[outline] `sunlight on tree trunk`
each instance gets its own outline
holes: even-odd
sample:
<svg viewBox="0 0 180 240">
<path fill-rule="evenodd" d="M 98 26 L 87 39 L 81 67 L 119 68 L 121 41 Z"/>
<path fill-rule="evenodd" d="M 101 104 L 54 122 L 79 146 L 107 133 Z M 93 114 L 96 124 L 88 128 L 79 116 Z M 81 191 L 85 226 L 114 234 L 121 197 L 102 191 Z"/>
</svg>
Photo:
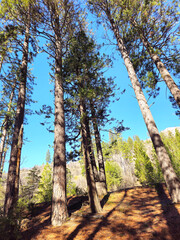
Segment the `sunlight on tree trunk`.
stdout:
<svg viewBox="0 0 180 240">
<path fill-rule="evenodd" d="M 54 134 L 54 157 L 53 180 L 53 185 L 52 208 L 52 213 L 51 222 L 53 226 L 60 226 L 64 222 L 65 222 L 68 216 L 67 206 L 66 189 L 66 169 L 65 146 L 65 130 L 64 107 L 64 92 L 63 88 L 62 69 L 62 50 L 59 29 L 60 29 L 59 22 L 59 16 L 56 10 L 56 6 L 52 3 L 52 9 L 54 9 L 53 16 L 54 20 L 55 46 L 56 44 L 55 57 L 55 111 Z"/>
<path fill-rule="evenodd" d="M 127 52 L 126 48 L 120 36 L 119 31 L 119 30 L 111 16 L 110 11 L 106 9 L 106 13 L 117 41 L 118 45 L 120 51 L 126 67 L 137 99 L 140 108 L 146 125 L 150 136 L 157 154 L 158 158 L 163 174 L 164 178 L 170 194 L 173 202 L 180 202 L 180 182 L 176 175 L 176 174 L 172 166 L 172 164 L 162 141 L 156 125 L 144 95 L 140 84 L 138 80 L 132 64 Z"/>
<path fill-rule="evenodd" d="M 20 165 L 21 155 L 21 151 L 23 143 L 23 125 L 22 125 L 20 130 L 18 142 L 17 158 L 16 174 L 15 185 L 15 194 L 14 199 L 15 197 L 15 202 L 17 202 L 18 201 L 19 187 L 20 170 Z"/>
</svg>

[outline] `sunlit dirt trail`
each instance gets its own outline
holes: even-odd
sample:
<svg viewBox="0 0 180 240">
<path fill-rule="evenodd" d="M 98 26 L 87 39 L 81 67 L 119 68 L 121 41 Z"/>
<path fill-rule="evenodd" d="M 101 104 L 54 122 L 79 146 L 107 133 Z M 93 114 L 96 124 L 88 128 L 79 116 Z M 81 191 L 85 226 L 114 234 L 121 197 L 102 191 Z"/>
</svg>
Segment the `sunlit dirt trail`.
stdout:
<svg viewBox="0 0 180 240">
<path fill-rule="evenodd" d="M 71 215 L 68 221 L 60 227 L 52 227 L 50 224 L 50 206 L 44 205 L 41 206 L 32 213 L 30 220 L 24 228 L 27 227 L 22 232 L 22 239 L 51 240 L 59 239 L 60 240 L 92 240 L 90 239 L 99 240 L 107 239 L 118 240 L 116 239 L 129 240 L 147 240 L 180 240 L 180 204 L 172 204 L 165 186 L 160 185 L 155 188 L 145 187 L 143 188 L 139 187 L 137 188 L 124 190 L 108 194 L 101 202 L 103 206 L 103 212 L 100 214 L 90 214 L 89 204 L 87 206 L 87 197 L 82 198 L 78 197 L 69 199 L 69 210 Z"/>
</svg>

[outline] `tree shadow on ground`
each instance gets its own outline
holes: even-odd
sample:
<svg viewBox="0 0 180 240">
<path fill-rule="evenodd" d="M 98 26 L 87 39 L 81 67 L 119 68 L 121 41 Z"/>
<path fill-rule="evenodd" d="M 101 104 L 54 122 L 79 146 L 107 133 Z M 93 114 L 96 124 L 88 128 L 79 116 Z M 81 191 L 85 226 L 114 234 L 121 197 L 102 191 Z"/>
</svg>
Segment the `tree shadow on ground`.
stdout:
<svg viewBox="0 0 180 240">
<path fill-rule="evenodd" d="M 118 204 L 110 211 L 104 216 L 102 220 L 97 226 L 92 233 L 88 236 L 87 240 L 89 240 L 93 239 L 96 234 L 101 228 L 104 224 L 105 226 L 109 217 L 115 210 L 115 209 L 121 205 L 127 195 L 127 190 L 125 190 L 124 195 Z"/>
<path fill-rule="evenodd" d="M 173 204 L 171 200 L 167 195 L 165 191 L 165 184 L 156 184 L 155 187 L 158 197 L 160 201 L 162 212 L 163 210 L 163 215 L 166 220 L 168 228 L 173 240 L 179 240 L 180 238 L 180 229 L 180 215 L 176 207 L 176 204 Z"/>
<path fill-rule="evenodd" d="M 108 200 L 111 193 L 107 193 L 100 202 L 102 209 Z"/>
<path fill-rule="evenodd" d="M 83 204 L 88 204 L 86 205 L 90 204 L 88 202 L 88 196 L 76 196 L 78 197 L 73 197 L 68 200 L 68 212 L 70 217 L 71 215 L 71 214 L 77 211 L 81 208 Z"/>
<path fill-rule="evenodd" d="M 47 206 L 48 212 L 46 209 L 42 209 L 42 213 L 39 217 L 46 216 L 43 221 L 39 222 L 37 217 L 35 222 L 32 221 L 31 228 L 27 232 L 26 237 L 22 238 L 23 240 L 34 239 L 47 239 L 58 239 L 68 240 L 79 239 L 87 240 L 98 239 L 107 239 L 108 235 L 112 239 L 129 239 L 133 240 L 146 239 L 161 240 L 163 239 L 180 240 L 180 230 L 179 232 L 180 219 L 178 211 L 179 205 L 174 205 L 169 198 L 165 186 L 158 186 L 152 187 L 139 187 L 118 191 L 114 193 L 108 193 L 101 201 L 101 206 L 104 207 L 102 214 L 93 214 L 89 213 L 90 209 L 89 206 L 88 197 L 73 197 L 68 200 L 68 209 L 72 217 L 68 223 L 56 228 L 51 228 L 50 223 L 50 206 Z M 36 213 L 40 213 L 40 208 Z M 80 209 L 81 211 L 75 212 Z"/>
<path fill-rule="evenodd" d="M 47 202 L 49 203 L 44 203 L 38 204 L 34 206 L 30 210 L 28 217 L 31 219 L 31 226 L 28 226 L 28 222 L 27 225 L 28 229 L 22 233 L 22 239 L 25 240 L 32 239 L 43 229 L 51 224 L 51 202 Z M 89 204 L 88 203 L 88 197 L 86 196 L 78 196 L 76 197 L 72 197 L 68 198 L 68 210 L 69 216 L 73 213 L 77 211 L 82 207 L 83 203 Z M 40 222 L 39 215 L 42 219 L 42 214 L 45 219 L 43 222 Z"/>
<path fill-rule="evenodd" d="M 85 216 L 84 217 L 82 221 L 76 228 L 67 238 L 67 240 L 71 240 L 75 238 L 81 229 L 85 227 L 85 226 L 90 224 L 94 222 L 95 221 L 94 216 L 96 216 L 96 218 L 102 218 L 102 220 L 97 226 L 93 232 L 87 239 L 88 240 L 93 239 L 93 238 L 96 234 L 101 228 L 103 224 L 107 221 L 108 218 L 117 207 L 122 203 L 126 196 L 127 192 L 126 189 L 123 197 L 117 205 L 110 211 L 105 216 L 101 216 L 101 214 L 88 214 Z M 103 207 L 108 200 L 110 195 L 110 193 L 108 193 L 101 201 L 101 206 Z"/>
</svg>

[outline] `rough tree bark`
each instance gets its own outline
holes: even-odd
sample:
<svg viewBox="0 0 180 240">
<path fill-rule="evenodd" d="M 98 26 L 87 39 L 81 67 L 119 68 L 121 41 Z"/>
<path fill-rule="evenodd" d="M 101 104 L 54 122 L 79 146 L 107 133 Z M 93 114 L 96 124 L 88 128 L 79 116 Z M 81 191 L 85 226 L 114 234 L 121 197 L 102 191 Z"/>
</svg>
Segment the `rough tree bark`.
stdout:
<svg viewBox="0 0 180 240">
<path fill-rule="evenodd" d="M 59 226 L 63 224 L 66 220 L 68 216 L 67 204 L 66 191 L 66 169 L 65 146 L 65 130 L 64 107 L 64 92 L 63 88 L 62 69 L 62 51 L 61 40 L 59 19 L 59 15 L 56 8 L 57 7 L 52 1 L 51 5 L 52 21 L 54 26 L 55 42 L 55 101 L 55 111 L 54 134 L 54 156 L 53 179 L 53 185 L 52 208 L 52 213 L 51 222 L 53 226 Z"/>
<path fill-rule="evenodd" d="M 107 10 L 106 8 L 105 12 L 111 25 L 111 27 L 113 31 L 117 41 L 117 43 L 123 59 L 128 72 L 129 77 L 131 81 L 136 97 L 141 111 L 146 125 L 151 139 L 157 155 L 163 173 L 164 179 L 168 188 L 171 197 L 173 202 L 178 203 L 176 202 L 180 202 L 180 182 L 176 175 L 176 174 L 172 166 L 172 164 L 162 141 L 156 125 L 148 105 L 142 90 L 131 61 L 128 55 L 128 53 L 121 37 L 119 31 L 118 27 L 114 21 L 108 8 Z"/>
<path fill-rule="evenodd" d="M 7 148 L 6 149 L 6 150 L 3 151 L 2 162 L 1 161 L 0 175 L 0 180 L 2 177 L 4 167 L 5 159 L 6 159 Z M 7 143 L 6 146 L 7 147 Z"/>
<path fill-rule="evenodd" d="M 87 181 L 88 191 L 90 206 L 92 213 L 98 213 L 102 211 L 101 205 L 99 200 L 97 192 L 96 185 L 92 168 L 90 154 L 88 146 L 90 143 L 89 139 L 90 137 L 90 132 L 88 128 L 89 126 L 85 105 L 83 101 L 84 100 L 80 100 L 80 106 L 81 124 L 82 141 L 83 149 L 83 153 L 85 162 L 86 176 Z"/>
<path fill-rule="evenodd" d="M 22 62 L 20 70 L 20 82 L 18 98 L 17 105 L 15 120 L 14 133 L 13 133 L 11 149 L 9 165 L 6 191 L 4 207 L 4 215 L 6 216 L 10 215 L 13 211 L 16 203 L 15 192 L 15 184 L 16 174 L 17 162 L 18 146 L 18 142 L 20 130 L 22 126 L 24 118 L 25 103 L 26 95 L 27 72 L 28 58 L 29 39 L 30 21 L 30 12 L 29 10 L 28 17 L 25 32 L 25 37 L 24 41 L 23 50 Z"/>
<path fill-rule="evenodd" d="M 94 179 L 97 184 L 99 181 L 99 175 L 95 159 L 94 152 L 92 145 L 91 136 L 89 125 L 89 121 L 88 120 L 88 124 L 87 126 L 89 138 L 88 139 L 88 150 L 90 154 L 91 163 L 94 176 Z"/>
<path fill-rule="evenodd" d="M 18 147 L 17 154 L 17 162 L 16 171 L 15 186 L 15 202 L 19 201 L 18 200 L 19 188 L 20 170 L 20 165 L 21 155 L 21 151 L 23 143 L 23 124 L 22 124 L 19 135 L 17 147 Z"/>
<path fill-rule="evenodd" d="M 103 195 L 107 194 L 107 187 L 106 180 L 105 169 L 103 155 L 101 144 L 101 140 L 99 131 L 98 127 L 97 122 L 95 111 L 92 101 L 91 100 L 90 104 L 92 119 L 94 131 L 96 147 L 97 152 L 97 156 L 99 168 L 99 182 L 96 184 L 100 185 L 98 187 L 98 195 Z"/>
</svg>

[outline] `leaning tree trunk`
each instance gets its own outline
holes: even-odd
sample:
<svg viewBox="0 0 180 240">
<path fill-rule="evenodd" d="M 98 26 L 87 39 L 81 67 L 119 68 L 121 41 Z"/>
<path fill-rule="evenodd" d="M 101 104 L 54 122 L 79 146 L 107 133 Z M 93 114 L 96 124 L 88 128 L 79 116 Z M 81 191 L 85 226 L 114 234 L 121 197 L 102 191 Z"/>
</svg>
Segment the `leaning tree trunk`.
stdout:
<svg viewBox="0 0 180 240">
<path fill-rule="evenodd" d="M 101 144 L 101 140 L 99 130 L 98 128 L 96 116 L 94 107 L 91 100 L 90 104 L 92 119 L 94 131 L 96 147 L 97 152 L 97 156 L 99 168 L 99 180 L 98 193 L 99 195 L 103 195 L 107 194 L 107 187 L 106 180 L 105 169 L 103 155 Z"/>
<path fill-rule="evenodd" d="M 6 139 L 7 131 L 9 127 L 9 117 L 7 116 L 6 115 L 4 121 L 3 126 L 4 124 L 1 138 L 0 147 L 0 169 L 1 169 L 3 154 L 5 143 Z M 12 87 L 12 89 L 9 102 L 7 111 L 8 113 L 11 109 L 12 102 L 14 95 L 15 88 L 16 86 L 16 81 Z M 0 177 L 1 179 L 1 175 Z"/>
<path fill-rule="evenodd" d="M 176 84 L 168 71 L 164 65 L 161 61 L 159 57 L 152 49 L 152 48 L 146 38 L 142 35 L 141 34 L 141 39 L 143 43 L 150 55 L 158 70 L 161 75 L 162 78 L 166 84 L 174 98 L 180 108 L 180 90 Z"/>
<path fill-rule="evenodd" d="M 164 178 L 173 202 L 178 203 L 176 202 L 180 202 L 180 182 L 176 175 L 176 174 L 172 166 L 172 164 L 162 141 L 156 125 L 144 95 L 134 69 L 126 48 L 121 37 L 120 36 L 119 30 L 112 17 L 109 10 L 106 10 L 106 13 L 117 41 L 119 49 L 123 58 L 126 67 L 128 72 L 129 77 L 131 81 L 136 97 L 141 111 L 146 125 L 158 158 Z"/>
<path fill-rule="evenodd" d="M 52 4 L 52 8 L 54 5 L 54 11 L 52 16 L 54 25 L 55 41 L 55 111 L 54 134 L 54 156 L 53 179 L 53 184 L 52 207 L 52 213 L 51 222 L 53 226 L 59 226 L 63 224 L 66 220 L 68 216 L 67 204 L 66 191 L 66 168 L 65 145 L 65 130 L 64 107 L 64 92 L 63 88 L 62 69 L 62 49 L 59 29 L 60 29 L 58 13 L 56 11 L 54 4 Z"/>
<path fill-rule="evenodd" d="M 180 108 L 180 90 L 176 84 L 168 71 L 165 66 L 162 62 L 159 57 L 154 51 L 152 47 L 147 39 L 144 35 L 142 31 L 139 28 L 137 22 L 133 19 L 131 19 L 131 21 L 132 25 L 136 28 L 139 33 L 140 38 L 143 44 L 147 50 L 151 58 L 155 64 L 158 70 L 161 75 L 162 78 L 166 84 L 174 98 Z"/>
<path fill-rule="evenodd" d="M 85 106 L 82 100 L 80 102 L 80 115 L 82 116 L 81 123 L 82 142 L 83 148 L 83 152 L 85 163 L 86 175 L 88 191 L 90 206 L 92 213 L 98 213 L 102 211 L 102 210 L 98 196 L 97 192 L 96 185 L 92 168 L 90 154 L 88 145 L 91 143 L 88 140 L 90 136 L 89 135 L 88 127 L 88 122 L 86 110 Z"/>
<path fill-rule="evenodd" d="M 14 133 L 13 133 L 11 149 L 10 157 L 8 174 L 7 181 L 6 193 L 5 197 L 4 210 L 5 217 L 6 216 L 10 215 L 13 211 L 16 203 L 15 192 L 15 186 L 16 174 L 17 162 L 18 146 L 18 142 L 20 130 L 22 126 L 24 118 L 25 103 L 26 93 L 27 73 L 28 57 L 29 38 L 30 22 L 30 14 L 28 14 L 28 18 L 26 27 L 25 32 L 25 38 L 24 42 L 23 51 L 22 62 L 20 72 L 20 80 L 19 93 L 18 97 L 16 113 L 15 120 Z"/>
</svg>

